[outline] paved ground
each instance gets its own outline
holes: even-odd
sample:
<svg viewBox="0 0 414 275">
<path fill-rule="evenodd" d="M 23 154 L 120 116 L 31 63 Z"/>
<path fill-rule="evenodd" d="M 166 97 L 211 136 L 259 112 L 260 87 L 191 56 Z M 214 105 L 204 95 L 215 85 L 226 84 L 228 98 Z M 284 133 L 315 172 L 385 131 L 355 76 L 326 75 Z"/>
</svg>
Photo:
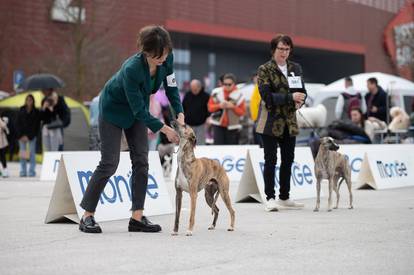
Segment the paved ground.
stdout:
<svg viewBox="0 0 414 275">
<path fill-rule="evenodd" d="M 326 198 L 323 199 L 323 212 L 313 213 L 314 200 L 304 200 L 306 209 L 299 211 L 264 212 L 262 205 L 255 203 L 235 204 L 237 219 L 236 232 L 227 232 L 228 216 L 224 206 L 220 201 L 221 210 L 217 230 L 208 232 L 207 228 L 212 219 L 203 199 L 199 201 L 194 237 L 186 237 L 184 233 L 188 218 L 188 210 L 183 211 L 181 233 L 178 237 L 171 237 L 173 215 L 153 217 L 152 220 L 161 224 L 165 232 L 159 234 L 127 233 L 127 220 L 101 223 L 105 234 L 93 235 L 79 233 L 75 224 L 43 224 L 52 190 L 53 183 L 13 177 L 9 179 L 0 179 L 0 274 L 85 274 L 89 272 L 96 274 L 250 274 L 354 274 L 414 274 L 414 188 L 406 188 L 383 191 L 355 190 L 355 210 L 345 209 L 347 195 L 343 187 L 341 209 L 330 213 L 326 212 Z M 17 165 L 11 164 L 12 175 L 17 176 Z M 232 190 L 233 196 L 236 190 L 234 182 Z M 183 205 L 188 208 L 188 198 Z"/>
</svg>

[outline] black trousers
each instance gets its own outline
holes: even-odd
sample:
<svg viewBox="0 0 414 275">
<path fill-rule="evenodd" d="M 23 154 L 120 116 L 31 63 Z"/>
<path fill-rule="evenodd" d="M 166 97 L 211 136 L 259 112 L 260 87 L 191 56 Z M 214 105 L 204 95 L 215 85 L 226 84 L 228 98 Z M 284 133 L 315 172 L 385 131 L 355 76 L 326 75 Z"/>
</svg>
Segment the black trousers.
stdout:
<svg viewBox="0 0 414 275">
<path fill-rule="evenodd" d="M 286 126 L 282 137 L 277 137 L 266 135 L 261 135 L 264 149 L 264 160 L 265 160 L 263 173 L 265 186 L 265 192 L 267 199 L 275 199 L 275 168 L 277 160 L 277 147 L 280 146 L 281 157 L 281 161 L 279 177 L 279 199 L 284 200 L 289 199 L 290 185 L 291 173 L 291 169 L 294 159 L 294 153 L 296 140 L 296 136 L 290 136 L 288 130 L 287 126 Z"/>
<path fill-rule="evenodd" d="M 4 169 L 7 168 L 6 153 L 6 151 L 7 147 L 3 148 L 1 148 L 0 151 L 0 158 L 1 164 Z"/>
<path fill-rule="evenodd" d="M 214 125 L 213 128 L 214 134 L 213 132 L 214 138 L 214 145 L 235 145 L 239 144 L 240 129 L 239 131 L 238 129 L 232 130 L 228 130 L 227 127 L 222 127 Z"/>
<path fill-rule="evenodd" d="M 146 194 L 148 179 L 148 143 L 147 128 L 143 122 L 135 121 L 131 128 L 125 129 L 120 128 L 99 118 L 99 130 L 101 141 L 101 159 L 99 164 L 95 170 L 88 184 L 82 200 L 80 206 L 88 212 L 95 212 L 100 196 L 104 189 L 109 179 L 116 171 L 120 157 L 120 147 L 122 130 L 124 130 L 127 141 L 130 151 L 130 156 L 132 164 L 132 179 L 131 186 L 132 204 L 131 211 L 144 209 L 145 198 Z"/>
</svg>

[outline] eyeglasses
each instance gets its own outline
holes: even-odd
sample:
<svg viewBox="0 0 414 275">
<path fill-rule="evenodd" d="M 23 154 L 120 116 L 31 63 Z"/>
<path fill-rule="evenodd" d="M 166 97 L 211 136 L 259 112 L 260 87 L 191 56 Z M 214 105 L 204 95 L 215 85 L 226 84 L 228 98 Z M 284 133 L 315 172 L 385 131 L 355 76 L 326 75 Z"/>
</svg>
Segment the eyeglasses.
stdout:
<svg viewBox="0 0 414 275">
<path fill-rule="evenodd" d="M 233 85 L 233 83 L 223 83 L 223 86 L 228 86 L 229 87 Z"/>
<path fill-rule="evenodd" d="M 284 52 L 289 52 L 291 49 L 290 48 L 278 47 L 277 46 L 277 50 Z"/>
</svg>

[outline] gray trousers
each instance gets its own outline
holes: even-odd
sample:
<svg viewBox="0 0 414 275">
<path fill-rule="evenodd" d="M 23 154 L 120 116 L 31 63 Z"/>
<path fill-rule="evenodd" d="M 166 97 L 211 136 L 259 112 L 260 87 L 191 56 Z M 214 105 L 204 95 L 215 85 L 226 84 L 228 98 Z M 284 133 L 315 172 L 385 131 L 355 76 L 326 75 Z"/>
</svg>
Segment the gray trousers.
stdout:
<svg viewBox="0 0 414 275">
<path fill-rule="evenodd" d="M 95 212 L 100 196 L 104 189 L 110 177 L 116 172 L 120 157 L 120 147 L 122 131 L 124 130 L 126 138 L 130 151 L 130 156 L 132 164 L 131 186 L 132 204 L 131 211 L 144 209 L 145 198 L 146 194 L 148 179 L 148 145 L 147 128 L 143 122 L 139 121 L 135 121 L 131 128 L 125 129 L 120 128 L 100 118 L 99 121 L 99 130 L 101 141 L 101 159 L 99 164 L 95 170 L 88 184 L 82 200 L 80 206 L 88 212 Z"/>
</svg>

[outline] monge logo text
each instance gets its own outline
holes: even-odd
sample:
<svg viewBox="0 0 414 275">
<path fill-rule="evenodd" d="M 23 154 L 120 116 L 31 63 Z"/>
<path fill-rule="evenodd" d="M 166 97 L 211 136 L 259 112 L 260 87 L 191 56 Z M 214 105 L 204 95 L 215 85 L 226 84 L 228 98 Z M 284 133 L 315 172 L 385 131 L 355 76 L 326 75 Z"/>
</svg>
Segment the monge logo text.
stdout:
<svg viewBox="0 0 414 275">
<path fill-rule="evenodd" d="M 115 203 L 119 201 L 121 203 L 125 200 L 131 201 L 131 193 L 132 173 L 133 172 L 129 171 L 127 177 L 120 175 L 113 175 L 108 181 L 106 187 L 110 187 L 111 191 L 106 192 L 105 189 L 102 193 L 100 197 L 100 204 L 109 203 Z M 89 181 L 92 176 L 92 171 L 77 171 L 78 181 L 83 194 L 85 193 L 86 187 Z M 148 177 L 147 194 L 150 198 L 155 199 L 159 196 L 159 193 L 155 191 L 158 187 L 157 181 L 153 176 L 149 174 Z"/>
</svg>

